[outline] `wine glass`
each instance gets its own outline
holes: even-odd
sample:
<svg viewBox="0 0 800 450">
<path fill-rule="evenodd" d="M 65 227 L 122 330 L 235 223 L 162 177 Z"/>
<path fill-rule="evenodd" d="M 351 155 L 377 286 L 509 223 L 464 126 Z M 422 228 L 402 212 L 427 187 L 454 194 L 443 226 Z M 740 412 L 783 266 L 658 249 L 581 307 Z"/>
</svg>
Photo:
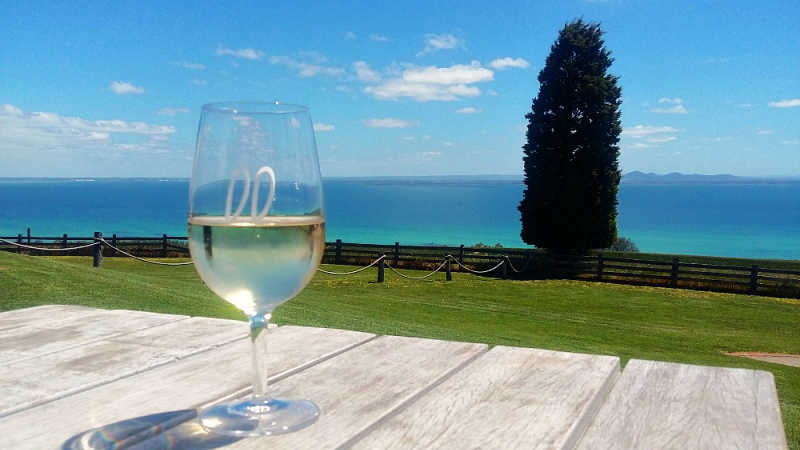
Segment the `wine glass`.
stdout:
<svg viewBox="0 0 800 450">
<path fill-rule="evenodd" d="M 200 119 L 189 196 L 188 236 L 191 256 L 198 274 L 212 291 L 244 312 L 249 319 L 253 364 L 253 396 L 245 400 L 214 406 L 200 412 L 200 422 L 208 431 L 234 436 L 275 435 L 298 430 L 315 422 L 321 412 L 312 401 L 275 399 L 267 396 L 266 349 L 266 332 L 273 308 L 300 292 L 313 276 L 323 254 L 325 239 L 325 220 L 321 179 L 312 122 L 307 107 L 279 103 L 227 102 L 203 105 Z"/>
</svg>

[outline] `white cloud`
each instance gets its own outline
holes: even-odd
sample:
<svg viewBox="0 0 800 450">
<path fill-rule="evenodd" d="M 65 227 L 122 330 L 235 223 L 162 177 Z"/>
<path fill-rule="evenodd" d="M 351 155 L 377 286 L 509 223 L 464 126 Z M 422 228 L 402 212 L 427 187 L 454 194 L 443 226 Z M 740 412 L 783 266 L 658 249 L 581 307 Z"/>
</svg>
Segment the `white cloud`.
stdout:
<svg viewBox="0 0 800 450">
<path fill-rule="evenodd" d="M 796 107 L 800 106 L 800 98 L 796 98 L 794 99 L 783 99 L 779 101 L 771 102 L 768 103 L 768 106 L 773 107 L 781 108 Z"/>
<path fill-rule="evenodd" d="M 13 152 L 21 152 L 27 154 L 52 151 L 77 152 L 93 150 L 107 151 L 112 150 L 132 150 L 162 148 L 164 140 L 176 132 L 175 127 L 171 126 L 150 124 L 143 122 L 115 120 L 89 120 L 77 117 L 63 116 L 54 113 L 44 112 L 27 113 L 12 105 L 3 105 L 0 109 L 0 121 L 3 125 L 0 129 L 0 154 L 9 154 Z M 150 139 L 143 143 L 114 143 L 114 135 L 126 135 L 125 141 L 134 141 L 143 139 Z"/>
<path fill-rule="evenodd" d="M 403 70 L 399 78 L 392 78 L 378 85 L 365 87 L 364 91 L 381 100 L 396 100 L 402 97 L 409 97 L 419 102 L 432 101 L 451 101 L 466 97 L 474 97 L 480 95 L 480 89 L 471 84 L 493 80 L 493 72 L 481 66 L 476 60 L 469 65 L 456 65 L 448 67 L 410 67 Z"/>
<path fill-rule="evenodd" d="M 800 139 L 794 139 L 790 140 L 783 140 L 781 143 L 784 145 L 800 145 Z"/>
<path fill-rule="evenodd" d="M 215 56 L 232 56 L 243 59 L 254 60 L 259 60 L 263 58 L 265 52 L 251 48 L 235 49 L 231 49 L 220 45 L 216 48 Z"/>
<path fill-rule="evenodd" d="M 656 134 L 675 133 L 680 131 L 672 127 L 666 126 L 637 125 L 633 127 L 625 128 L 622 132 L 622 136 L 637 139 Z"/>
<path fill-rule="evenodd" d="M 371 69 L 368 64 L 364 61 L 357 61 L 352 63 L 358 79 L 363 82 L 372 83 L 380 81 L 381 77 L 378 73 Z"/>
<path fill-rule="evenodd" d="M 673 141 L 677 139 L 677 137 L 675 136 L 665 136 L 659 137 L 653 136 L 655 137 L 646 137 L 643 139 L 645 142 L 653 144 L 658 143 L 663 143 Z"/>
<path fill-rule="evenodd" d="M 347 31 L 346 33 L 345 31 L 344 37 L 347 41 L 348 40 L 356 39 L 357 37 L 356 33 L 355 33 L 351 31 Z"/>
<path fill-rule="evenodd" d="M 671 98 L 663 97 L 658 100 L 658 104 L 671 105 L 673 106 L 658 107 L 650 110 L 650 111 L 655 113 L 668 114 L 688 114 L 688 110 L 684 107 L 683 103 L 683 99 L 679 98 Z"/>
<path fill-rule="evenodd" d="M 420 68 L 411 68 L 404 71 L 402 75 L 403 80 L 410 82 L 423 83 L 444 84 L 448 85 L 457 84 L 469 84 L 473 83 L 493 80 L 493 72 L 483 67 L 476 61 L 472 61 L 471 65 L 455 65 L 448 67 L 437 67 L 431 66 Z"/>
<path fill-rule="evenodd" d="M 417 54 L 417 56 L 421 56 L 425 54 L 447 49 L 453 49 L 457 47 L 463 47 L 464 41 L 451 34 L 425 34 L 425 40 L 426 44 L 424 49 Z"/>
<path fill-rule="evenodd" d="M 425 140 L 430 140 L 432 137 L 429 135 L 424 135 L 423 138 Z"/>
<path fill-rule="evenodd" d="M 480 110 L 474 107 L 464 107 L 457 110 L 456 109 L 456 113 L 461 114 L 476 114 L 480 112 Z"/>
<path fill-rule="evenodd" d="M 334 131 L 336 127 L 332 124 L 319 123 L 315 123 L 313 126 L 314 131 L 319 132 L 323 132 Z"/>
<path fill-rule="evenodd" d="M 678 140 L 675 134 L 680 131 L 675 128 L 667 126 L 637 125 L 637 126 L 626 128 L 622 131 L 623 142 L 622 146 L 623 150 L 634 150 L 658 147 L 661 144 Z"/>
<path fill-rule="evenodd" d="M 742 108 L 748 109 L 753 107 L 753 105 L 749 103 L 744 103 L 737 105 Z"/>
<path fill-rule="evenodd" d="M 116 94 L 120 95 L 135 94 L 140 94 L 144 93 L 144 88 L 136 86 L 132 84 L 127 82 L 117 81 L 112 81 L 109 86 L 109 89 Z"/>
<path fill-rule="evenodd" d="M 489 66 L 495 69 L 499 70 L 503 70 L 507 68 L 520 68 L 524 69 L 530 66 L 529 62 L 522 58 L 517 58 L 505 57 L 495 59 L 489 63 Z"/>
<path fill-rule="evenodd" d="M 409 128 L 417 124 L 413 122 L 395 118 L 372 118 L 361 121 L 368 127 L 377 128 Z"/>
<path fill-rule="evenodd" d="M 197 86 L 205 86 L 209 83 L 205 80 L 197 79 L 193 79 L 191 83 Z"/>
<path fill-rule="evenodd" d="M 455 144 L 451 141 L 446 141 L 442 144 L 446 147 L 453 147 Z"/>
<path fill-rule="evenodd" d="M 201 71 L 206 69 L 207 68 L 204 64 L 188 62 L 187 61 L 183 61 L 178 63 L 177 63 L 180 67 L 187 68 L 187 69 Z"/>
<path fill-rule="evenodd" d="M 317 75 L 324 75 L 336 77 L 343 74 L 344 70 L 340 68 L 330 67 L 315 63 L 302 61 L 286 56 L 274 56 L 270 58 L 270 64 L 278 64 L 286 66 L 297 71 L 298 75 L 303 78 L 313 77 Z"/>
<path fill-rule="evenodd" d="M 760 129 L 762 130 L 758 130 L 756 134 L 759 135 L 770 135 L 774 133 L 774 130 L 766 129 Z"/>
<path fill-rule="evenodd" d="M 350 92 L 352 91 L 351 88 L 345 85 L 337 85 L 335 88 L 336 91 L 349 93 Z"/>
<path fill-rule="evenodd" d="M 682 105 L 675 105 L 670 107 L 664 108 L 654 108 L 649 111 L 662 114 L 688 114 L 688 110 Z"/>
<path fill-rule="evenodd" d="M 427 152 L 421 152 L 420 155 L 423 159 L 428 159 L 440 157 L 443 154 L 440 152 L 425 151 Z"/>
<path fill-rule="evenodd" d="M 410 97 L 419 102 L 434 101 L 453 101 L 463 97 L 474 97 L 480 95 L 480 89 L 474 86 L 460 85 L 448 86 L 417 83 L 410 83 L 400 79 L 387 80 L 382 85 L 365 87 L 364 91 L 379 100 L 395 100 L 401 97 Z"/>
<path fill-rule="evenodd" d="M 164 107 L 166 108 L 161 108 L 158 112 L 159 115 L 163 115 L 173 117 L 180 113 L 187 113 L 191 111 L 189 109 L 184 107 L 172 108 Z"/>
<path fill-rule="evenodd" d="M 405 136 L 401 138 L 406 141 L 414 142 L 417 139 L 413 136 Z"/>
<path fill-rule="evenodd" d="M 378 42 L 388 42 L 389 38 L 385 36 L 377 34 L 370 34 L 368 39 Z"/>
</svg>

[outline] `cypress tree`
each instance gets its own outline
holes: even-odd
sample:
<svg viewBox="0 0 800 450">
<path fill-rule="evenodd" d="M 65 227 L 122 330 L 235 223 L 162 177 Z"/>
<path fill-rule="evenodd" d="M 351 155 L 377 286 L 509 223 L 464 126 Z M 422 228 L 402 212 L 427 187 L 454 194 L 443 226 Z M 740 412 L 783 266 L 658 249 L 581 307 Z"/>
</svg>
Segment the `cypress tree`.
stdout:
<svg viewBox="0 0 800 450">
<path fill-rule="evenodd" d="M 586 23 L 582 19 L 567 23 L 560 32 L 538 77 L 540 89 L 537 97 L 533 99 L 531 112 L 526 115 L 528 122 L 524 152 L 525 189 L 519 208 L 522 224 L 521 237 L 524 242 L 555 251 L 579 252 L 592 248 L 608 248 L 616 238 L 617 195 L 620 176 L 618 167 L 621 93 L 617 77 L 606 73 L 613 61 L 605 46 L 599 24 Z"/>
</svg>

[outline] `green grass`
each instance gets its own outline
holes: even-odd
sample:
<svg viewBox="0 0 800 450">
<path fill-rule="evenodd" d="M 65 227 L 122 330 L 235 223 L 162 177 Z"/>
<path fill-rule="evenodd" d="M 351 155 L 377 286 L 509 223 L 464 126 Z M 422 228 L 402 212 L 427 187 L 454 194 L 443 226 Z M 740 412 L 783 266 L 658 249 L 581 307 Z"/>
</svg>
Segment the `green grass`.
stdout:
<svg viewBox="0 0 800 450">
<path fill-rule="evenodd" d="M 620 356 L 624 361 L 633 358 L 767 370 L 775 375 L 789 447 L 800 449 L 800 369 L 728 356 L 724 352 L 757 351 L 800 354 L 800 300 L 571 281 L 507 281 L 454 273 L 454 282 L 446 282 L 437 274 L 434 281 L 423 282 L 402 279 L 387 271 L 385 284 L 374 283 L 376 272 L 372 269 L 357 275 L 341 277 L 318 274 L 299 296 L 276 309 L 275 322 L 360 330 L 376 333 L 427 337 Z M 70 304 L 242 319 L 241 314 L 207 290 L 190 267 L 164 267 L 148 265 L 128 259 L 105 258 L 102 269 L 92 269 L 90 257 L 26 257 L 0 252 L 0 284 L 3 288 L 0 311 L 42 304 Z"/>
</svg>

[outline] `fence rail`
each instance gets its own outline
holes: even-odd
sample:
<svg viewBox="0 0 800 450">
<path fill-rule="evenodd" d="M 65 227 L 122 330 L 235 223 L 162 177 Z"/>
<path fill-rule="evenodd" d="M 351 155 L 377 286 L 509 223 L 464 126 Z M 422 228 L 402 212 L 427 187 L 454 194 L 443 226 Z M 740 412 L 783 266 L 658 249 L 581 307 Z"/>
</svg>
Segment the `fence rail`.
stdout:
<svg viewBox="0 0 800 450">
<path fill-rule="evenodd" d="M 762 267 L 763 261 L 754 260 L 752 265 L 726 265 L 681 261 L 679 257 L 663 260 L 631 256 L 612 256 L 602 253 L 587 255 L 558 255 L 535 249 L 470 248 L 463 246 L 417 246 L 353 243 L 337 240 L 326 244 L 322 263 L 359 266 L 376 265 L 378 270 L 378 280 L 383 281 L 384 265 L 398 275 L 413 278 L 402 274 L 397 270 L 406 269 L 445 271 L 447 279 L 451 279 L 451 272 L 472 272 L 507 278 L 534 279 L 559 278 L 629 284 L 800 298 L 800 270 L 771 267 Z M 93 255 L 97 266 L 104 256 L 121 256 L 126 253 L 142 257 L 189 256 L 187 236 L 172 236 L 165 234 L 155 237 L 119 236 L 104 237 L 100 232 L 92 236 L 32 236 L 29 229 L 26 234 L 0 237 L 17 245 L 0 243 L 0 250 L 32 254 L 45 254 L 46 252 L 24 247 L 33 245 L 51 249 L 78 248 L 58 254 Z M 102 244 L 98 238 L 109 245 L 90 245 L 94 243 Z"/>
</svg>

